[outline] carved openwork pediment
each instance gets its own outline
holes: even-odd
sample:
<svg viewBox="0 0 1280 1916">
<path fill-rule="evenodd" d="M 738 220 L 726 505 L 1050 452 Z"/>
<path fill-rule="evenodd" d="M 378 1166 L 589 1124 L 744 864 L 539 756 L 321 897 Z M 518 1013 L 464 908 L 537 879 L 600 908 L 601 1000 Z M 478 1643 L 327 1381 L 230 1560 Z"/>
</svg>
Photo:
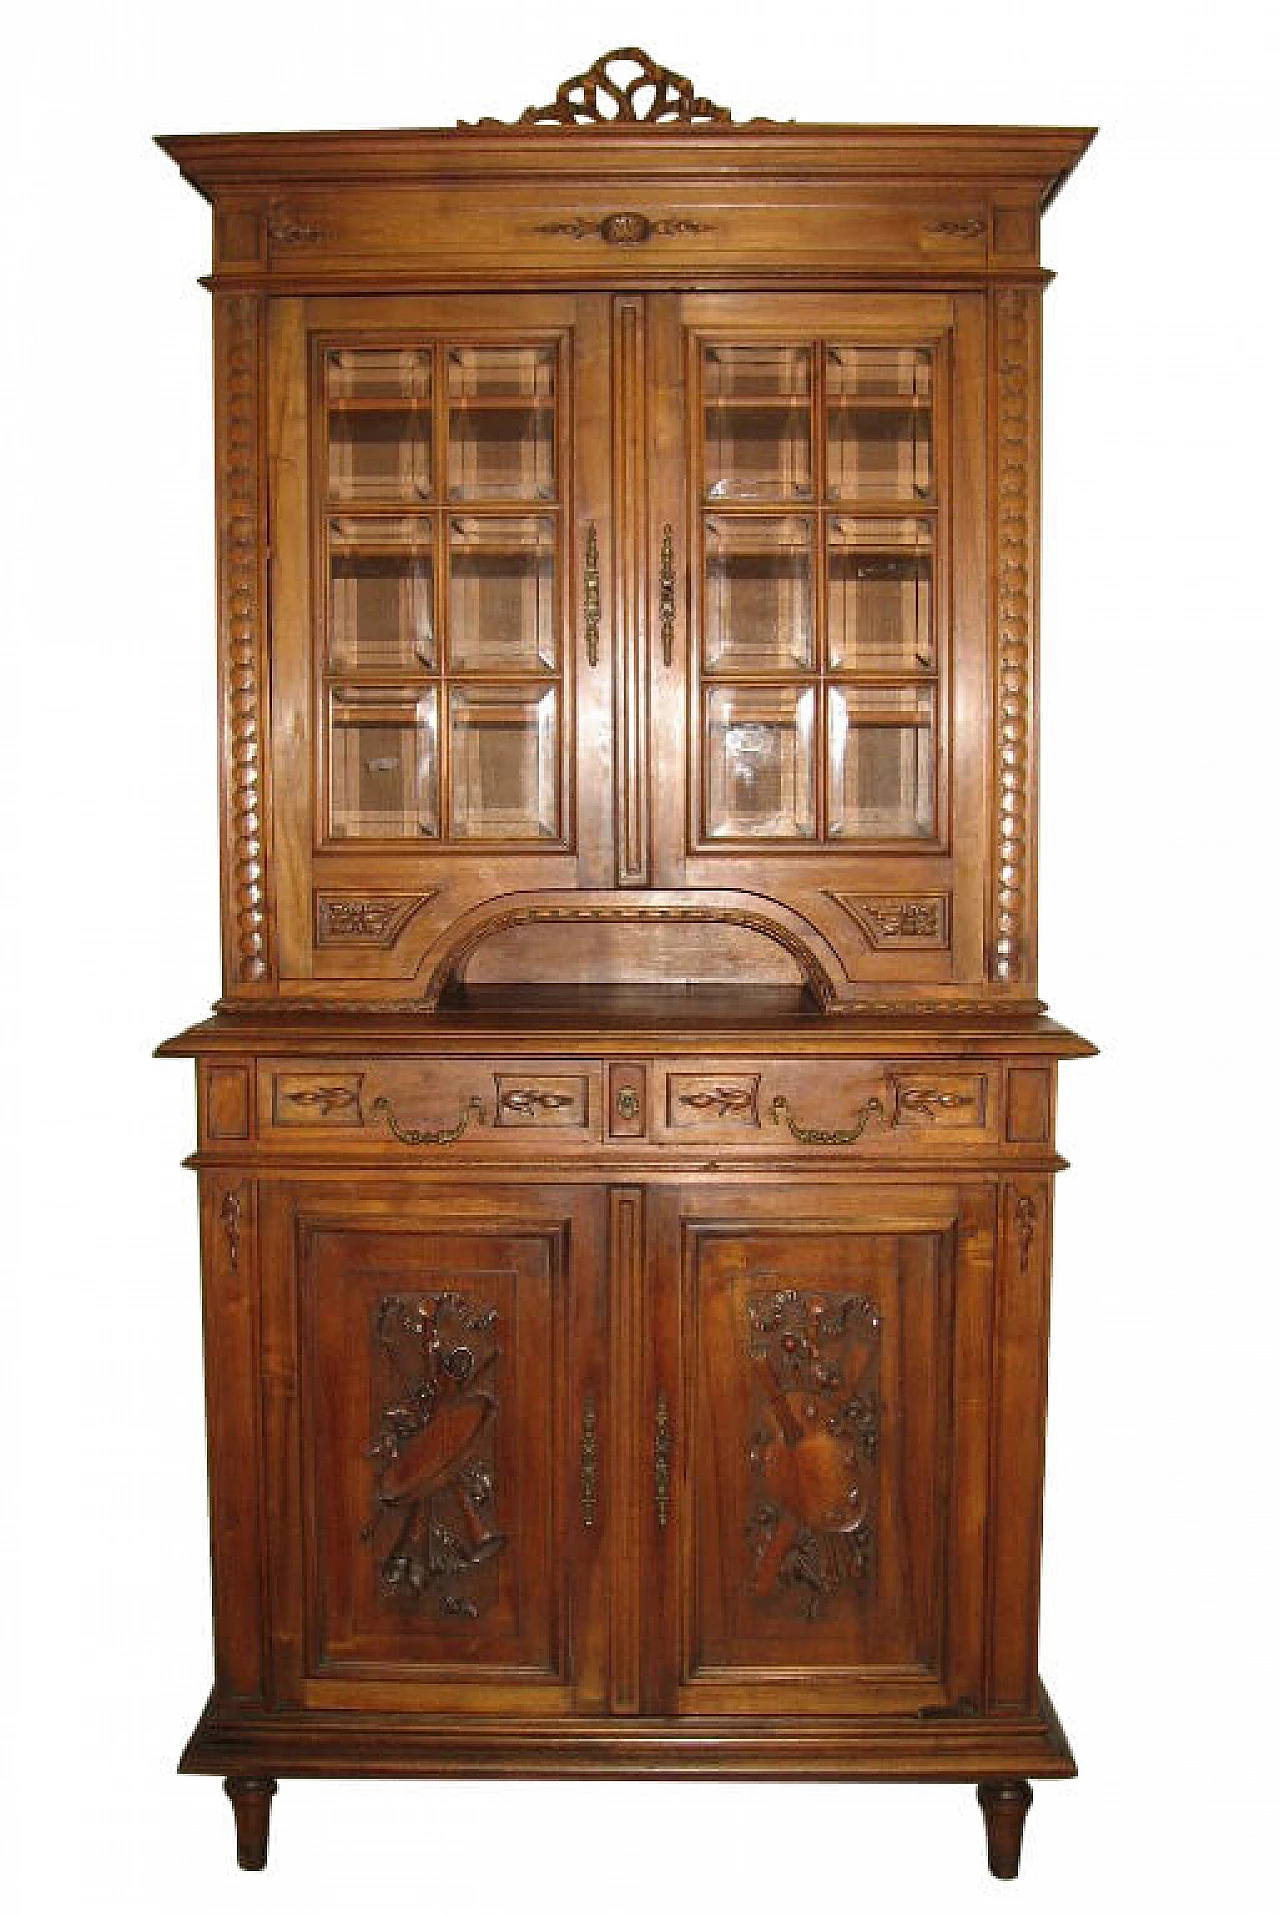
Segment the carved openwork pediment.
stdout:
<svg viewBox="0 0 1280 1916">
<path fill-rule="evenodd" d="M 640 48 L 616 48 L 602 55 L 590 68 L 563 81 L 550 104 L 528 107 L 514 123 L 487 118 L 474 124 L 488 129 L 508 125 L 530 125 L 697 124 L 730 122 L 730 110 L 694 93 L 692 80 L 659 64 Z"/>
</svg>

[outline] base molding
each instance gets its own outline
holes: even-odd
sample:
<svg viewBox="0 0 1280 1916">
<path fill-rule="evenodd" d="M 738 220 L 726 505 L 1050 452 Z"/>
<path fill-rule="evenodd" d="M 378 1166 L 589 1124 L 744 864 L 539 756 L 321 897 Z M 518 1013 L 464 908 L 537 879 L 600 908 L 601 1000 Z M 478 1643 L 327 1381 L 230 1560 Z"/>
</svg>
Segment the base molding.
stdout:
<svg viewBox="0 0 1280 1916">
<path fill-rule="evenodd" d="M 322 1777 L 678 1778 L 976 1782 L 1000 1777 L 1071 1778 L 1077 1766 L 1043 1686 L 1037 1712 L 1027 1717 L 968 1717 L 951 1721 L 888 1717 L 797 1722 L 793 1719 L 494 1719 L 339 1712 L 257 1714 L 221 1709 L 212 1697 L 179 1761 L 182 1772 L 223 1776 Z"/>
</svg>

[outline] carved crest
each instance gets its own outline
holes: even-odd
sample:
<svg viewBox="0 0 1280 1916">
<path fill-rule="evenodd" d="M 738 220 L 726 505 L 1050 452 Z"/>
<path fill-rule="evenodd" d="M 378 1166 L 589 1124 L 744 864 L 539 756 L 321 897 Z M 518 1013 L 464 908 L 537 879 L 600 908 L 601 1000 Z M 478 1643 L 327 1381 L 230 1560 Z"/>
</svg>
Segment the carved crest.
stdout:
<svg viewBox="0 0 1280 1916">
<path fill-rule="evenodd" d="M 730 122 L 730 110 L 695 94 L 690 79 L 658 64 L 642 48 L 617 48 L 602 55 L 589 69 L 562 82 L 550 104 L 528 107 L 514 124 L 585 125 Z M 486 118 L 475 124 L 489 128 L 510 123 Z"/>
</svg>

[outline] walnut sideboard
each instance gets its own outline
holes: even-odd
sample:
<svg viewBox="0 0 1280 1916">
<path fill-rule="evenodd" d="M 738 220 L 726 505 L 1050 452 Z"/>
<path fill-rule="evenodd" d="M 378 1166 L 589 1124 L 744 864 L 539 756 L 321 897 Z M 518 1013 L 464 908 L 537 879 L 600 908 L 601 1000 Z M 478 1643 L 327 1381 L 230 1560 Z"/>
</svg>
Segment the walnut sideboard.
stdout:
<svg viewBox="0 0 1280 1916">
<path fill-rule="evenodd" d="M 914 1779 L 976 1782 L 995 1874 L 1015 1875 L 1032 1779 L 1071 1776 L 1073 1758 L 1038 1675 L 1037 1633 L 1057 1061 L 1093 1048 L 1046 1016 L 1036 986 L 1036 631 L 1041 214 L 1089 142 L 1086 130 L 745 125 L 637 49 L 618 49 L 516 121 L 429 132 L 175 137 L 160 143 L 213 205 L 224 981 L 215 1013 L 160 1049 L 196 1061 L 216 1679 L 182 1766 L 225 1777 L 243 1866 L 262 1867 L 277 1779 L 313 1775 Z"/>
</svg>

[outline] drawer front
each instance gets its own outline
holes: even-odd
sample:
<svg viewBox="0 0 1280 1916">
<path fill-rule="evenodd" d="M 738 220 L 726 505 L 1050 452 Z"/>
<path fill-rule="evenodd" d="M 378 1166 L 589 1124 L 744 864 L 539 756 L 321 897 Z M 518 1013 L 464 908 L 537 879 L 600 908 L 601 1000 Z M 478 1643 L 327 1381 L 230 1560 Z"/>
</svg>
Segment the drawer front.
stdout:
<svg viewBox="0 0 1280 1916">
<path fill-rule="evenodd" d="M 932 1150 L 949 1151 L 963 1144 L 983 1145 L 995 1140 L 997 1069 L 901 1068 L 857 1059 L 767 1059 L 748 1069 L 741 1060 L 660 1061 L 656 1076 L 655 1138 L 664 1144 L 701 1149 L 709 1144 L 776 1152 L 845 1151 L 862 1155 L 915 1155 Z"/>
<path fill-rule="evenodd" d="M 601 1065 L 593 1060 L 444 1058 L 365 1060 L 357 1071 L 349 1065 L 266 1061 L 260 1066 L 259 1108 L 262 1137 L 296 1148 L 321 1143 L 427 1154 L 439 1151 L 536 1156 L 599 1144 L 602 1127 Z M 553 1133 L 553 1145 L 541 1137 Z"/>
<path fill-rule="evenodd" d="M 926 1062 L 834 1057 L 697 1056 L 600 1059 L 472 1056 L 261 1060 L 258 1065 L 257 1136 L 263 1145 L 292 1153 L 316 1150 L 428 1161 L 444 1154 L 548 1162 L 567 1155 L 706 1157 L 710 1147 L 719 1162 L 756 1157 L 942 1158 L 958 1151 L 990 1151 L 1003 1144 L 1002 1064 L 996 1060 Z"/>
</svg>

